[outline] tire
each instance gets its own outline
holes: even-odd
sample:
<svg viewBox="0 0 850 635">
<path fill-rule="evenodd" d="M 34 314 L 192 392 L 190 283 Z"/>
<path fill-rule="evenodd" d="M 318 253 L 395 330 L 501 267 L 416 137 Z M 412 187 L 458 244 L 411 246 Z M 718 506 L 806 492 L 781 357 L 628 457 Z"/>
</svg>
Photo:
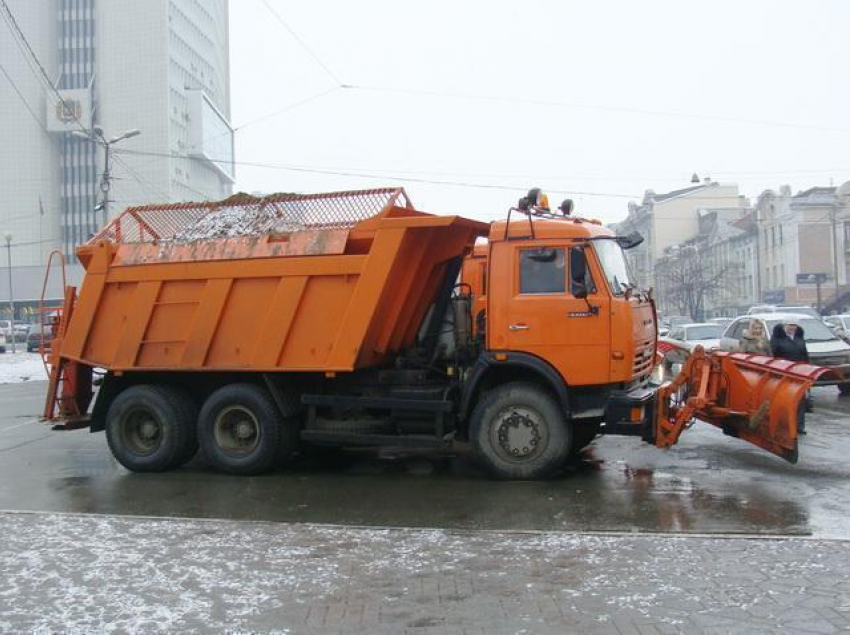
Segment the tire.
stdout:
<svg viewBox="0 0 850 635">
<path fill-rule="evenodd" d="M 838 384 L 838 389 L 841 395 L 843 396 L 850 395 L 850 383 L 846 384 Z"/>
<path fill-rule="evenodd" d="M 198 421 L 198 438 L 203 452 L 214 467 L 226 473 L 242 475 L 252 475 L 266 472 L 274 468 L 279 460 L 289 461 L 297 453 L 299 441 L 299 431 L 296 419 L 290 418 L 284 420 L 267 390 L 254 385 L 245 383 L 228 385 L 218 389 L 203 404 Z"/>
<path fill-rule="evenodd" d="M 572 442 L 572 427 L 561 412 L 559 405 L 550 395 L 533 384 L 522 382 L 512 382 L 495 388 L 486 393 L 472 413 L 470 425 L 470 440 L 476 462 L 497 479 L 538 479 L 550 477 L 563 466 L 569 455 Z"/>
<path fill-rule="evenodd" d="M 139 472 L 158 472 L 174 468 L 185 462 L 197 449 L 194 416 L 186 401 L 188 397 L 178 389 L 155 385 L 139 385 L 129 387 L 117 395 L 110 405 L 106 417 L 106 434 L 109 447 L 116 459 L 129 470 Z"/>
</svg>

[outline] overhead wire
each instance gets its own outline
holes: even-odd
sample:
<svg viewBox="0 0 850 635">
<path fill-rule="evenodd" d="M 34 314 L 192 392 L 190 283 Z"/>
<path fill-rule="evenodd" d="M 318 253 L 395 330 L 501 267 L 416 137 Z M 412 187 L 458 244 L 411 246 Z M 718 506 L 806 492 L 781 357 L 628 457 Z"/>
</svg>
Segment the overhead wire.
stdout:
<svg viewBox="0 0 850 635">
<path fill-rule="evenodd" d="M 336 75 L 306 43 L 289 25 L 272 5 L 268 0 L 262 0 L 263 3 L 276 19 L 299 44 L 302 48 L 317 64 L 328 76 L 334 83 L 337 87 L 341 87 L 342 83 Z"/>
<path fill-rule="evenodd" d="M 0 12 L 12 32 L 13 38 L 28 65 L 38 80 L 54 95 L 65 110 L 69 110 L 67 102 L 54 84 L 19 25 L 6 0 L 0 0 Z M 84 134 L 89 132 L 78 119 L 74 118 L 74 122 Z"/>
<path fill-rule="evenodd" d="M 616 106 L 531 98 L 431 90 L 354 84 L 342 84 L 341 88 L 345 90 L 388 93 L 451 99 L 508 103 L 552 107 L 593 110 L 667 117 L 686 118 L 729 123 L 797 128 L 833 132 L 850 133 L 850 128 L 827 126 L 817 124 L 768 120 L 676 111 L 650 109 L 627 106 Z"/>
<path fill-rule="evenodd" d="M 11 86 L 13 90 L 28 112 L 44 133 L 50 137 L 49 133 L 41 118 L 37 116 L 33 109 L 20 90 L 5 67 L 0 62 L 0 73 L 2 73 Z"/>
</svg>

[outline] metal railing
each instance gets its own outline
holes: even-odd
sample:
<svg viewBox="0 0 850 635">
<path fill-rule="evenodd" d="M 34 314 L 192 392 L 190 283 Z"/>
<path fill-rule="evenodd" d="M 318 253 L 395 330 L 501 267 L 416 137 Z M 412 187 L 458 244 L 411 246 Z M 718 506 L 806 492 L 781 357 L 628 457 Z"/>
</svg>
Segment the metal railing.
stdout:
<svg viewBox="0 0 850 635">
<path fill-rule="evenodd" d="M 88 242 L 92 243 L 104 239 L 119 243 L 172 242 L 189 242 L 243 236 L 289 233 L 308 230 L 348 228 L 393 206 L 413 208 L 403 188 L 383 188 L 378 189 L 304 195 L 294 194 L 275 194 L 264 197 L 238 194 L 222 201 L 185 203 L 131 207 L 115 218 Z"/>
</svg>

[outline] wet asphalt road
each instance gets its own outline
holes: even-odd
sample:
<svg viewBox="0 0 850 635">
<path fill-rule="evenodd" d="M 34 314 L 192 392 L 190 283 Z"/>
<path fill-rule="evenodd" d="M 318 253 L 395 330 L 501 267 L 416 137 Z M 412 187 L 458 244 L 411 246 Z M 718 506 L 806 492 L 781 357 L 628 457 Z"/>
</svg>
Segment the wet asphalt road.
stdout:
<svg viewBox="0 0 850 635">
<path fill-rule="evenodd" d="M 306 461 L 294 468 L 259 477 L 243 478 L 215 474 L 199 457 L 183 469 L 164 474 L 140 475 L 128 472 L 110 456 L 103 433 L 55 432 L 36 421 L 43 404 L 45 382 L 0 385 L 0 510 L 15 510 L 282 521 L 382 527 L 425 527 L 455 529 L 809 535 L 825 538 L 850 538 L 850 400 L 839 398 L 835 388 L 814 390 L 816 412 L 808 418 L 808 436 L 802 439 L 800 464 L 792 465 L 721 433 L 709 425 L 698 425 L 685 433 L 679 445 L 665 453 L 632 438 L 598 437 L 579 463 L 551 482 L 491 482 L 464 455 L 444 456 L 365 450 L 330 459 Z"/>
</svg>

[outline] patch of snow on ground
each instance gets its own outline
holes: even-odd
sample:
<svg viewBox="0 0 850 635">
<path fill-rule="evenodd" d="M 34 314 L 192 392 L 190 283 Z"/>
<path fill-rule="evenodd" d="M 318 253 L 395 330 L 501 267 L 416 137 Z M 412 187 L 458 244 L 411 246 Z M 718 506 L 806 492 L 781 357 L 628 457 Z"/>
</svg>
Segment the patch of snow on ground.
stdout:
<svg viewBox="0 0 850 635">
<path fill-rule="evenodd" d="M 36 353 L 20 352 L 12 353 L 8 345 L 7 352 L 0 355 L 0 384 L 17 383 L 28 381 L 48 380 L 48 377 L 41 356 Z M 26 346 L 24 343 L 18 346 Z"/>
</svg>

